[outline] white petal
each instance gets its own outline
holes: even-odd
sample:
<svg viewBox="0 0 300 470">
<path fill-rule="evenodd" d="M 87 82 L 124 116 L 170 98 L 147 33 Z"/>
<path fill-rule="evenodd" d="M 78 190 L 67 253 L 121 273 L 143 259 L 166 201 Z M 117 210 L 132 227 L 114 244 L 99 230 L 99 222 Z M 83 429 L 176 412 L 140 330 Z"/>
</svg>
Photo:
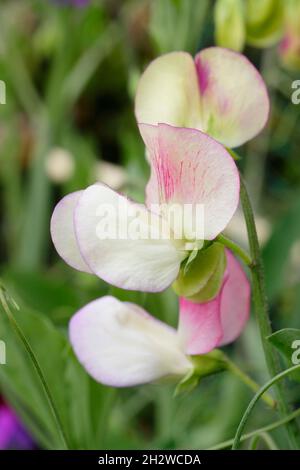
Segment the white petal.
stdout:
<svg viewBox="0 0 300 470">
<path fill-rule="evenodd" d="M 136 117 L 138 122 L 150 124 L 167 123 L 172 125 L 192 127 L 190 124 L 200 120 L 200 99 L 197 74 L 193 58 L 188 53 L 182 52 L 172 52 L 156 59 L 150 64 L 142 75 L 140 79 L 136 95 L 135 106 Z"/>
<path fill-rule="evenodd" d="M 75 235 L 73 218 L 74 210 L 79 199 L 83 192 L 84 191 L 77 191 L 65 196 L 55 207 L 51 220 L 51 225 L 50 229 L 53 242 L 58 253 L 64 260 L 67 263 L 74 268 L 81 271 L 91 273 L 90 269 L 81 256 Z"/>
<path fill-rule="evenodd" d="M 105 384 L 118 387 L 131 386 L 154 381 L 163 377 L 172 375 L 181 376 L 185 375 L 193 366 L 182 351 L 176 331 L 153 317 L 141 308 L 134 304 L 121 302 L 113 297 L 107 296 L 92 302 L 79 311 L 72 319 L 70 325 L 70 339 L 75 352 L 79 360 L 91 376 L 96 380 Z"/>
<path fill-rule="evenodd" d="M 143 205 L 134 203 L 102 184 L 98 183 L 86 189 L 78 202 L 75 213 L 75 229 L 80 250 L 86 262 L 92 271 L 110 284 L 126 289 L 149 291 L 162 291 L 171 284 L 177 276 L 182 259 L 186 256 L 184 252 L 177 250 L 170 237 L 168 227 L 161 217 L 150 213 Z"/>
</svg>

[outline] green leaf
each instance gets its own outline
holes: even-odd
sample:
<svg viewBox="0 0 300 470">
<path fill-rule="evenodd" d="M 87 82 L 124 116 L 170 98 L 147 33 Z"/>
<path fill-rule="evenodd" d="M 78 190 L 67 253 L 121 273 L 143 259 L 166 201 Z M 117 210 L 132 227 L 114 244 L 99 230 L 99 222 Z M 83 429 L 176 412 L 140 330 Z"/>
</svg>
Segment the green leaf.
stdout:
<svg viewBox="0 0 300 470">
<path fill-rule="evenodd" d="M 300 330 L 292 328 L 287 328 L 278 331 L 274 333 L 267 338 L 269 342 L 281 352 L 285 357 L 287 359 L 290 366 L 300 364 Z M 300 372 L 295 372 L 292 376 L 295 380 L 300 381 Z"/>
<path fill-rule="evenodd" d="M 37 312 L 41 311 L 55 322 L 66 325 L 69 319 L 80 306 L 79 292 L 73 287 L 63 282 L 63 277 L 58 277 L 56 272 L 54 277 L 52 275 L 26 271 L 22 270 L 8 270 L 2 277 L 9 290 L 17 302 Z"/>
<path fill-rule="evenodd" d="M 207 248 L 199 251 L 192 261 L 189 263 L 187 268 L 185 270 L 185 265 L 181 269 L 178 277 L 173 284 L 173 288 L 178 296 L 182 296 L 190 300 L 201 302 L 209 301 L 217 295 L 221 287 L 226 264 L 226 259 L 224 246 L 221 243 L 215 242 Z"/>
<path fill-rule="evenodd" d="M 11 393 L 14 397 L 14 401 L 18 401 L 21 407 L 27 410 L 27 418 L 24 423 L 32 430 L 38 441 L 44 443 L 44 436 L 37 432 L 37 426 L 33 426 L 33 423 L 39 423 L 39 427 L 48 437 L 48 445 L 52 448 L 61 448 L 61 440 L 47 400 L 41 386 L 39 379 L 28 355 L 1 309 L 0 310 L 0 338 L 5 341 L 6 347 L 7 364 L 0 367 L 0 386 L 9 393 L 6 398 L 10 401 Z M 20 327 L 30 343 L 46 377 L 62 421 L 67 425 L 67 403 L 64 396 L 63 378 L 64 354 L 67 344 L 64 335 L 60 332 L 55 330 L 44 316 L 29 311 L 22 308 L 15 316 Z"/>
</svg>

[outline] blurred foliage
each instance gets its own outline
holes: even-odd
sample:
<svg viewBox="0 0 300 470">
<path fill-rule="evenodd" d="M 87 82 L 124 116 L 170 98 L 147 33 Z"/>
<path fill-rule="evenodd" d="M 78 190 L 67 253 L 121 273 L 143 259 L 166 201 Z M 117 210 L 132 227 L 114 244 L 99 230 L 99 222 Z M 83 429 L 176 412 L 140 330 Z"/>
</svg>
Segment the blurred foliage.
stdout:
<svg viewBox="0 0 300 470">
<path fill-rule="evenodd" d="M 142 202 L 149 171 L 135 121 L 133 109 L 134 91 L 139 75 L 149 61 L 160 53 L 183 49 L 195 54 L 200 48 L 214 45 L 213 0 L 92 0 L 86 8 L 63 7 L 50 0 L 2 0 L 0 22 L 0 79 L 6 82 L 6 105 L 0 105 L 0 198 L 1 278 L 21 308 L 15 315 L 40 361 L 48 380 L 73 448 L 206 448 L 232 436 L 251 395 L 246 388 L 227 373 L 203 380 L 190 395 L 173 398 L 174 389 L 160 385 L 152 385 L 126 390 L 114 390 L 97 384 L 87 376 L 72 354 L 67 338 L 67 323 L 73 313 L 89 301 L 108 293 L 139 304 L 174 326 L 177 321 L 177 299 L 171 290 L 155 295 L 124 291 L 111 287 L 89 275 L 76 272 L 60 261 L 50 242 L 49 221 L 53 206 L 65 193 L 82 188 L 101 178 L 101 162 L 106 161 L 122 166 L 128 176 L 121 190 Z M 282 69 L 275 47 L 261 50 L 248 46 L 244 52 L 261 71 L 267 83 L 272 103 L 272 111 L 267 129 L 238 152 L 244 157 L 239 163 L 246 177 L 257 213 L 269 223 L 271 233 L 264 247 L 264 261 L 274 329 L 290 326 L 300 329 L 300 144 L 299 121 L 300 107 L 291 103 L 291 84 L 298 74 Z M 0 388 L 42 447 L 60 448 L 61 443 L 37 378 L 21 344 L 0 311 L 0 335 L 7 343 L 8 365 L 0 368 Z M 251 320 L 243 336 L 227 352 L 259 381 L 264 381 L 266 373 L 255 323 Z M 45 163 L 52 148 L 68 150 L 75 168 L 66 179 L 58 183 L 52 180 Z M 251 427 L 258 427 L 273 419 L 273 413 L 260 404 L 252 416 Z M 283 429 L 271 433 L 281 449 L 286 445 Z M 299 385 L 291 383 L 290 398 L 299 403 Z"/>
</svg>

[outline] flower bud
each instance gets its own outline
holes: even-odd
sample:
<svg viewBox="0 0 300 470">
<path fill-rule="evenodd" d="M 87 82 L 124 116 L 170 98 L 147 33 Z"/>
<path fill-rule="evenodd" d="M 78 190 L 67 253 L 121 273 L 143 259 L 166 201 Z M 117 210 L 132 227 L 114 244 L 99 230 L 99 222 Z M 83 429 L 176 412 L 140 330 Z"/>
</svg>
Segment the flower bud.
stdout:
<svg viewBox="0 0 300 470">
<path fill-rule="evenodd" d="M 198 252 L 198 253 L 191 263 L 186 262 L 184 266 L 181 269 L 178 277 L 173 284 L 173 288 L 177 295 L 181 296 L 196 302 L 206 302 L 213 299 L 218 294 L 223 282 L 223 278 L 226 266 L 226 259 L 224 246 L 217 242 L 215 242 L 207 248 Z"/>
<path fill-rule="evenodd" d="M 283 32 L 284 2 L 281 0 L 246 0 L 246 10 L 245 14 L 246 20 L 246 42 L 256 47 L 267 47 L 277 43 Z"/>
<path fill-rule="evenodd" d="M 215 40 L 217 45 L 239 51 L 243 51 L 245 40 L 245 30 L 244 9 L 243 0 L 217 0 L 215 7 L 214 15 L 215 21 Z"/>
</svg>

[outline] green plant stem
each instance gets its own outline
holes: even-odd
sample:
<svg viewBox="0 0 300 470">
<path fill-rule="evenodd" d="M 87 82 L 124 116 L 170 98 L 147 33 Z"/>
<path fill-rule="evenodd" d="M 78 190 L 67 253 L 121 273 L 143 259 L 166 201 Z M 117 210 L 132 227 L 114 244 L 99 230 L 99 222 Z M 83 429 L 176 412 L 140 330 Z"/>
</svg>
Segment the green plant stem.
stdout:
<svg viewBox="0 0 300 470">
<path fill-rule="evenodd" d="M 237 366 L 237 365 L 227 358 L 226 362 L 227 364 L 228 369 L 246 385 L 253 391 L 256 393 L 260 388 L 260 386 L 250 377 Z M 276 402 L 271 395 L 267 394 L 266 394 L 262 396 L 262 398 L 268 406 L 269 406 L 274 409 L 276 408 Z"/>
<path fill-rule="evenodd" d="M 57 409 L 45 377 L 39 364 L 38 360 L 35 355 L 27 339 L 18 324 L 13 315 L 6 299 L 5 289 L 0 285 L 0 301 L 11 325 L 24 346 L 29 356 L 35 370 L 41 382 L 42 387 L 46 396 L 48 403 L 54 419 L 57 425 L 58 430 L 60 434 L 64 449 L 68 450 L 69 448 L 68 440 L 65 432 Z"/>
<path fill-rule="evenodd" d="M 250 256 L 244 249 L 234 242 L 228 238 L 221 234 L 217 237 L 217 241 L 218 241 L 228 248 L 242 260 L 247 266 L 251 266 L 252 262 L 252 260 Z"/>
<path fill-rule="evenodd" d="M 281 369 L 278 354 L 266 338 L 272 334 L 272 330 L 268 313 L 268 307 L 265 289 L 265 284 L 263 268 L 256 228 L 252 207 L 245 183 L 241 175 L 241 182 L 240 197 L 247 229 L 249 244 L 250 254 L 252 258 L 251 270 L 252 280 L 253 300 L 262 343 L 267 367 L 270 375 L 274 376 L 279 373 Z M 283 418 L 289 413 L 289 408 L 284 399 L 285 392 L 284 383 L 279 383 L 276 390 L 276 395 L 279 411 Z M 295 436 L 296 431 L 294 423 L 288 423 L 287 427 L 290 443 L 292 448 L 297 448 L 297 440 Z"/>
<path fill-rule="evenodd" d="M 249 450 L 256 450 L 259 442 L 259 440 L 263 440 L 270 450 L 279 450 L 276 444 L 272 438 L 268 433 L 264 432 L 262 432 L 254 437 L 251 443 L 250 442 Z"/>
<path fill-rule="evenodd" d="M 259 435 L 264 432 L 269 432 L 280 427 L 297 418 L 300 417 L 300 407 L 298 409 L 286 416 L 286 417 L 269 424 L 265 426 L 252 431 L 248 433 L 244 434 L 240 437 L 240 442 L 242 442 L 252 438 L 253 437 Z M 207 450 L 218 450 L 225 449 L 232 446 L 233 442 L 234 442 L 234 438 L 227 440 L 213 446 Z"/>
<path fill-rule="evenodd" d="M 239 425 L 234 438 L 232 448 L 234 450 L 238 449 L 243 431 L 251 413 L 253 409 L 258 401 L 267 390 L 273 385 L 288 375 L 300 369 L 300 365 L 296 365 L 278 374 L 270 380 L 263 386 L 258 391 L 250 402 L 242 418 Z"/>
</svg>

